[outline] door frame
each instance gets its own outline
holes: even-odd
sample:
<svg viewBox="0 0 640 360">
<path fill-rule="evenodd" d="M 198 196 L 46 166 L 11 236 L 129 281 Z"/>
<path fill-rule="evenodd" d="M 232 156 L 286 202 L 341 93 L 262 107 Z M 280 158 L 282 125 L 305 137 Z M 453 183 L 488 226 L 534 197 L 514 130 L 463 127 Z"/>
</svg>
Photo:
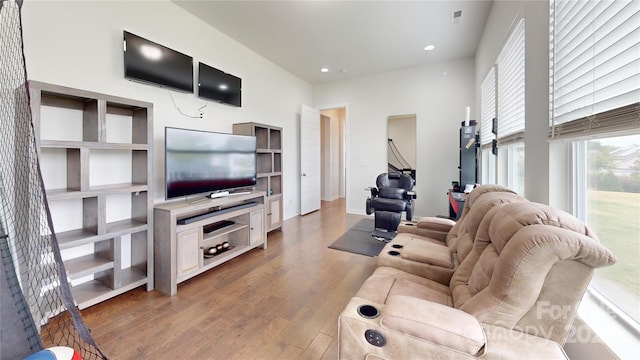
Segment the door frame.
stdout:
<svg viewBox="0 0 640 360">
<path fill-rule="evenodd" d="M 343 150 L 340 155 L 342 160 L 342 170 L 344 173 L 344 183 L 342 184 L 344 192 L 340 191 L 340 197 L 344 196 L 346 200 L 346 211 L 349 212 L 350 206 L 350 202 L 349 197 L 345 195 L 351 193 L 351 188 L 349 180 L 350 178 L 350 172 L 348 169 L 348 164 L 350 164 L 350 147 L 349 134 L 350 104 L 345 102 L 346 103 L 339 103 L 320 105 L 322 106 L 316 106 L 321 112 L 325 110 L 340 109 L 344 108 L 345 115 L 344 122 L 343 135 L 341 140 Z"/>
</svg>

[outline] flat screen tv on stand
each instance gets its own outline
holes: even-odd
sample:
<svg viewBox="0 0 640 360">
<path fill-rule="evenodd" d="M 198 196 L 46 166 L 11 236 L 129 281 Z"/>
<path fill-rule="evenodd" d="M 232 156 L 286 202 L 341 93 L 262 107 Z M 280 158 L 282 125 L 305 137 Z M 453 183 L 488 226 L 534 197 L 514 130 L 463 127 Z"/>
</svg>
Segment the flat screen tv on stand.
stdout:
<svg viewBox="0 0 640 360">
<path fill-rule="evenodd" d="M 231 191 L 255 186 L 257 177 L 257 169 L 256 140 L 255 136 L 250 136 L 186 129 L 165 127 L 165 200 L 199 194 L 209 197 L 217 197 L 221 195 L 227 195 Z"/>
</svg>

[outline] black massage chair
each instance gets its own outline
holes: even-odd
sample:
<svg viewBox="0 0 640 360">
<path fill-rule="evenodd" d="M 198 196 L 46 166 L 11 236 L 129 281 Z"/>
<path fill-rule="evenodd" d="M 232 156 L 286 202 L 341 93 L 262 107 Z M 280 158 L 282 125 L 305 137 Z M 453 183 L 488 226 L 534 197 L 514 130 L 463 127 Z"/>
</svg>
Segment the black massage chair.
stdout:
<svg viewBox="0 0 640 360">
<path fill-rule="evenodd" d="M 402 217 L 402 212 L 406 212 L 406 218 L 409 222 L 413 216 L 416 194 L 412 190 L 414 186 L 414 180 L 410 175 L 397 172 L 383 173 L 378 176 L 376 180 L 376 187 L 369 188 L 371 195 L 366 201 L 366 211 L 368 215 L 374 214 L 376 232 L 374 232 L 374 236 L 381 236 L 390 239 L 394 236 Z M 389 237 L 380 234 L 380 230 L 389 233 Z"/>
</svg>

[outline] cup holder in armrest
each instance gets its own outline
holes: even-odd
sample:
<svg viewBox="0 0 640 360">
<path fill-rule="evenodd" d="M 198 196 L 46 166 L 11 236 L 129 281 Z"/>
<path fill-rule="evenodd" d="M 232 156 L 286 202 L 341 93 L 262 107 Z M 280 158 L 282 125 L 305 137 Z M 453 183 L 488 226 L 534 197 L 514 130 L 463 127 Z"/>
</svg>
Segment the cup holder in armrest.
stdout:
<svg viewBox="0 0 640 360">
<path fill-rule="evenodd" d="M 400 252 L 392 250 L 393 251 L 389 251 L 388 254 L 392 256 L 399 256 L 400 254 Z"/>
<path fill-rule="evenodd" d="M 402 225 L 406 226 L 415 226 L 415 224 L 413 223 L 406 223 Z"/>
<path fill-rule="evenodd" d="M 392 247 L 396 249 L 402 249 L 403 247 L 403 245 L 399 244 L 393 244 Z"/>
<path fill-rule="evenodd" d="M 357 309 L 358 314 L 364 318 L 371 319 L 378 317 L 380 313 L 379 312 L 377 308 L 371 305 L 360 305 Z"/>
</svg>

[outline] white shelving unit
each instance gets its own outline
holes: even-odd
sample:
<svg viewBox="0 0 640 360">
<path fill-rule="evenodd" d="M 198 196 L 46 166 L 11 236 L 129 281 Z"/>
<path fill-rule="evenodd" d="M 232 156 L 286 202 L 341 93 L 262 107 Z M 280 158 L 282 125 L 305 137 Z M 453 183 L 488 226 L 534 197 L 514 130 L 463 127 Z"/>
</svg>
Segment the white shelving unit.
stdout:
<svg viewBox="0 0 640 360">
<path fill-rule="evenodd" d="M 82 309 L 145 284 L 147 291 L 153 290 L 153 225 L 152 160 L 153 128 L 152 121 L 153 105 L 149 103 L 34 81 L 29 81 L 31 107 L 44 183 L 57 237 L 75 302 Z"/>
</svg>

